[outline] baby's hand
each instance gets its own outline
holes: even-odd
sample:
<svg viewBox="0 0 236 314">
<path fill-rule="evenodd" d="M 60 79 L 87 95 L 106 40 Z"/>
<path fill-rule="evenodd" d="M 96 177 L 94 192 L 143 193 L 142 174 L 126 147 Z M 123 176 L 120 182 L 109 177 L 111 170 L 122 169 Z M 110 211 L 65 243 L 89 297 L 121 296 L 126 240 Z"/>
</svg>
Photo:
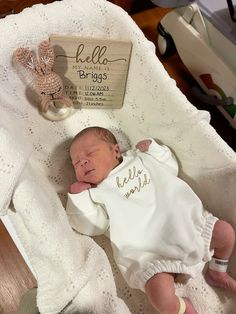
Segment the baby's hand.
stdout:
<svg viewBox="0 0 236 314">
<path fill-rule="evenodd" d="M 74 194 L 78 193 L 82 193 L 81 192 L 86 190 L 92 187 L 91 184 L 84 182 L 80 182 L 78 181 L 74 183 L 70 186 L 70 193 Z"/>
<path fill-rule="evenodd" d="M 139 142 L 136 144 L 136 148 L 140 150 L 142 152 L 147 152 L 152 141 L 148 139 L 147 140 L 143 140 Z"/>
</svg>

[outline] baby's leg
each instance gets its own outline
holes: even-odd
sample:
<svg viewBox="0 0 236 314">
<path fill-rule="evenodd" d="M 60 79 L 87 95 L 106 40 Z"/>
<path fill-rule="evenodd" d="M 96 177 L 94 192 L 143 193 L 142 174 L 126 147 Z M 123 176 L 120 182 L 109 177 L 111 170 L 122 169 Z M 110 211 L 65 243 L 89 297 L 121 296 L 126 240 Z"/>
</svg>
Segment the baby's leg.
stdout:
<svg viewBox="0 0 236 314">
<path fill-rule="evenodd" d="M 155 275 L 149 279 L 145 286 L 145 292 L 154 308 L 158 310 L 160 313 L 167 314 L 184 314 L 182 313 L 191 314 L 195 314 L 197 313 L 188 299 L 184 298 L 184 301 L 186 308 L 185 312 L 180 311 L 180 299 L 175 295 L 174 278 L 174 274 L 166 273 L 160 273 Z"/>
<path fill-rule="evenodd" d="M 227 261 L 230 257 L 232 253 L 234 247 L 235 241 L 235 232 L 230 224 L 222 220 L 218 220 L 214 226 L 211 244 L 211 249 L 214 249 L 214 258 L 219 259 L 219 261 L 216 260 L 216 266 L 212 263 L 207 271 L 205 277 L 207 282 L 211 285 L 216 287 L 223 288 L 227 290 L 236 294 L 236 282 L 226 271 L 227 265 Z M 226 264 L 225 267 L 221 265 Z"/>
</svg>

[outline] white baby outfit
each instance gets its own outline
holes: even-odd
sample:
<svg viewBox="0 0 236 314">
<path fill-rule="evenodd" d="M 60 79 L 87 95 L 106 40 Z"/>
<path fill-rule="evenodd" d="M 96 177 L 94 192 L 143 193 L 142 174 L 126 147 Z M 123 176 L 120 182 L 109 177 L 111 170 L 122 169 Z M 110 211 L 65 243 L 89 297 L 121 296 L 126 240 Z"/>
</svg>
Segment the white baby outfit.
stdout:
<svg viewBox="0 0 236 314">
<path fill-rule="evenodd" d="M 104 233 L 109 229 L 109 233 L 115 260 L 128 284 L 132 287 L 144 290 L 145 283 L 156 273 L 167 272 L 182 274 L 194 277 L 202 270 L 206 262 L 210 260 L 213 253 L 210 248 L 213 226 L 218 219 L 205 210 L 199 198 L 185 182 L 177 177 L 178 171 L 178 164 L 168 147 L 157 144 L 153 139 L 148 151 L 144 153 L 138 150 L 130 150 L 123 154 L 123 162 L 112 170 L 107 178 L 96 187 L 77 194 L 68 194 L 67 213 L 71 226 L 79 232 L 89 235 L 96 235 Z"/>
</svg>

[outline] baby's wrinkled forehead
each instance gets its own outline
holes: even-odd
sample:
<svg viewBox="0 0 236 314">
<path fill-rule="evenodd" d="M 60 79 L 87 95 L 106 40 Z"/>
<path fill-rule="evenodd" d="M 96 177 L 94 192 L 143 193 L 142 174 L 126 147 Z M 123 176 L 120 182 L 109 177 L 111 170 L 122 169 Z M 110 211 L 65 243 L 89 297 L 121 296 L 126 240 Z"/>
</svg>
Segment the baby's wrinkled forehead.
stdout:
<svg viewBox="0 0 236 314">
<path fill-rule="evenodd" d="M 98 142 L 102 140 L 102 137 L 94 131 L 89 131 L 85 133 L 79 136 L 78 136 L 73 140 L 72 145 L 78 146 L 78 149 L 81 146 L 90 146 L 94 143 Z"/>
<path fill-rule="evenodd" d="M 76 152 L 78 153 L 82 152 L 86 152 L 90 150 L 91 148 L 95 146 L 99 146 L 104 141 L 100 135 L 97 132 L 93 131 L 89 131 L 74 139 L 71 145 L 70 150 L 70 154 L 72 154 Z"/>
</svg>

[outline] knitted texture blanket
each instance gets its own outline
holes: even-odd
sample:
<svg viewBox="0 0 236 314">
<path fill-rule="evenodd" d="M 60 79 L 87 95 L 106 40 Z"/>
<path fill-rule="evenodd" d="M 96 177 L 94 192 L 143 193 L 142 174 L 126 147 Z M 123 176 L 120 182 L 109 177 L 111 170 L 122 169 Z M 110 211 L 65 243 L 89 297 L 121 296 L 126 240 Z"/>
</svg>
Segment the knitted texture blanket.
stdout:
<svg viewBox="0 0 236 314">
<path fill-rule="evenodd" d="M 132 19 L 120 8 L 104 0 L 66 0 L 46 5 L 37 5 L 16 15 L 0 20 L 0 106 L 1 110 L 0 123 L 0 153 L 1 163 L 0 189 L 1 193 L 0 210 L 1 215 L 8 214 L 25 249 L 35 272 L 38 284 L 37 302 L 41 313 L 45 314 L 78 312 L 106 314 L 119 313 L 155 313 L 142 292 L 130 289 L 121 276 L 113 260 L 109 241 L 104 237 L 90 238 L 76 233 L 70 228 L 64 211 L 69 185 L 75 180 L 69 157 L 69 147 L 72 137 L 82 128 L 93 125 L 98 125 L 109 128 L 113 131 L 121 145 L 122 150 L 129 148 L 139 140 L 148 137 L 153 137 L 166 144 L 175 152 L 181 168 L 180 176 L 189 183 L 202 200 L 206 208 L 218 216 L 228 220 L 236 227 L 236 154 L 218 135 L 209 124 L 209 114 L 199 111 L 187 100 L 167 73 L 155 54 L 154 45 L 147 40 Z M 55 33 L 77 35 L 85 37 L 131 40 L 133 45 L 125 97 L 123 108 L 115 110 L 74 110 L 73 114 L 64 121 L 51 122 L 43 118 L 37 110 L 38 99 L 32 88 L 31 77 L 25 76 L 12 60 L 14 49 L 25 45 L 35 50 L 39 43 Z M 206 314 L 234 313 L 236 298 L 210 287 L 205 282 L 204 277 L 200 274 L 198 278 L 192 279 L 186 285 L 177 286 L 177 294 L 190 297 L 199 314 Z M 236 275 L 235 264 L 231 260 L 230 271 Z"/>
</svg>

